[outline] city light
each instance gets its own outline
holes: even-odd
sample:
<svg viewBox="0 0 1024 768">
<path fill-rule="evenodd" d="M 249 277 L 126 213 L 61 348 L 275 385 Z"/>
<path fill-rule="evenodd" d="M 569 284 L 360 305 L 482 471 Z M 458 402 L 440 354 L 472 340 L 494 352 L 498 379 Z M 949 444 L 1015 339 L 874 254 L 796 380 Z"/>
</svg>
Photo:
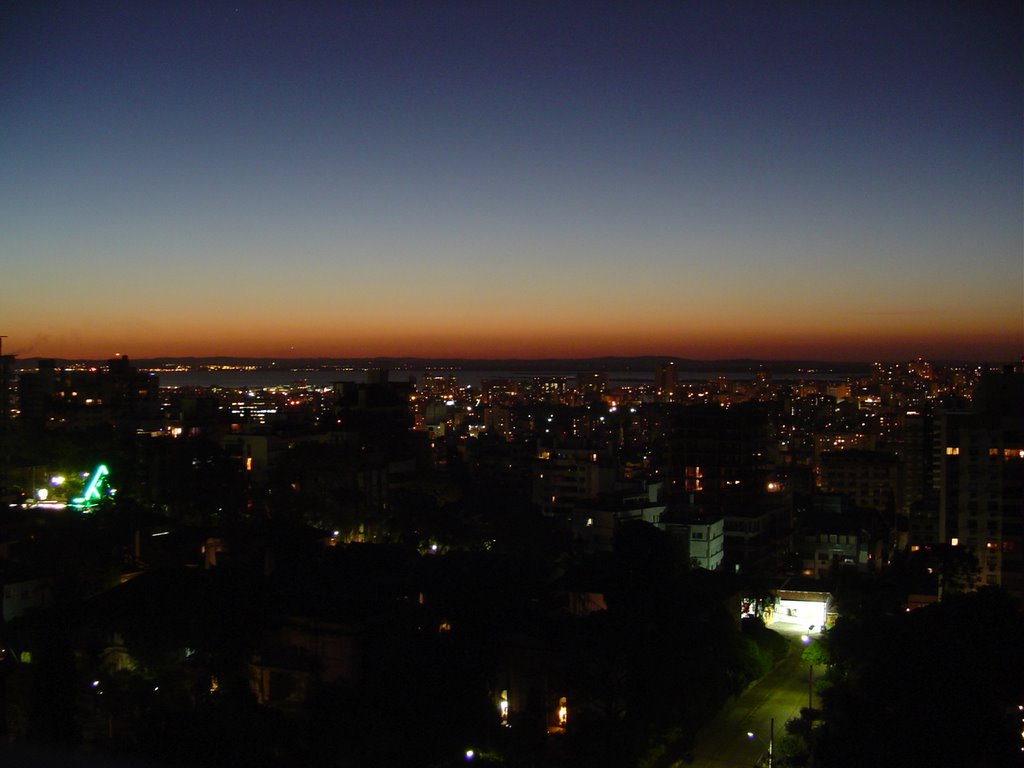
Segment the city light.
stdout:
<svg viewBox="0 0 1024 768">
<path fill-rule="evenodd" d="M 509 727 L 509 708 L 508 691 L 504 689 L 501 693 L 501 697 L 499 703 L 499 715 L 502 726 Z"/>
<path fill-rule="evenodd" d="M 533 512 L 538 506 L 569 534 L 544 553 L 546 569 L 574 558 L 606 557 L 622 543 L 633 546 L 628 537 L 616 538 L 638 519 L 649 536 L 681 548 L 690 568 L 711 579 L 733 576 L 721 572 L 722 557 L 731 555 L 723 510 L 731 505 L 777 508 L 778 519 L 799 520 L 799 527 L 771 541 L 779 527 L 768 515 L 745 522 L 736 543 L 768 551 L 784 538 L 793 549 L 787 571 L 821 577 L 825 570 L 847 569 L 867 579 L 893 562 L 896 534 L 877 547 L 864 532 L 832 525 L 845 516 L 846 495 L 828 465 L 839 456 L 846 476 L 859 481 L 861 468 L 878 459 L 878 445 L 905 444 L 916 435 L 920 462 L 932 461 L 936 472 L 960 472 L 966 484 L 976 464 L 993 473 L 1019 469 L 1016 447 L 1010 453 L 958 434 L 947 442 L 964 446 L 960 461 L 946 460 L 942 442 L 904 430 L 903 414 L 893 411 L 893 421 L 848 419 L 858 396 L 856 388 L 843 412 L 833 414 L 833 382 L 818 382 L 805 397 L 789 384 L 749 384 L 728 381 L 712 388 L 709 402 L 684 406 L 687 392 L 707 389 L 680 382 L 675 389 L 676 404 L 654 400 L 650 384 L 636 383 L 616 416 L 600 417 L 602 403 L 581 404 L 581 391 L 568 386 L 551 395 L 523 386 L 524 400 L 512 399 L 509 387 L 484 387 L 484 404 L 471 416 L 460 393 L 452 410 L 445 405 L 453 386 L 447 381 L 443 392 L 423 389 L 417 399 L 385 398 L 380 412 L 363 413 L 367 426 L 348 413 L 336 429 L 332 409 L 341 408 L 342 394 L 318 402 L 319 420 L 257 428 L 254 414 L 247 422 L 228 421 L 219 403 L 243 402 L 237 391 L 204 395 L 219 444 L 192 451 L 192 436 L 203 436 L 202 419 L 197 432 L 183 416 L 188 445 L 170 442 L 169 427 L 149 425 L 133 433 L 147 448 L 134 453 L 125 471 L 128 502 L 111 511 L 133 526 L 109 530 L 106 516 L 73 516 L 74 525 L 107 534 L 116 569 L 107 586 L 117 597 L 157 585 L 152 566 L 177 557 L 190 574 L 214 568 L 229 576 L 237 566 L 287 573 L 316 558 L 316 572 L 346 576 L 358 565 L 386 586 L 378 590 L 341 578 L 293 585 L 282 579 L 281 601 L 295 616 L 253 619 L 252 642 L 235 661 L 250 668 L 249 684 L 260 705 L 315 707 L 306 684 L 309 669 L 344 680 L 363 641 L 341 625 L 351 594 L 368 593 L 368 608 L 376 601 L 391 613 L 393 600 L 405 602 L 402 621 L 387 625 L 389 631 L 409 634 L 369 655 L 386 670 L 387 654 L 434 647 L 457 654 L 465 638 L 508 644 L 507 637 L 486 637 L 485 632 L 520 632 L 514 621 L 528 611 L 517 611 L 495 628 L 469 617 L 481 588 L 501 581 L 502 589 L 519 590 L 523 581 L 506 554 L 521 548 L 531 532 L 494 526 L 519 504 Z M 574 696 L 574 729 L 588 731 L 595 708 L 591 690 L 572 677 L 576 663 L 550 677 L 546 693 L 536 696 L 528 671 L 488 662 L 485 679 L 472 665 L 438 666 L 435 672 L 446 681 L 465 674 L 479 700 L 474 705 L 506 739 L 528 725 L 535 707 L 542 727 L 569 753 L 580 742 L 568 735 L 568 698 L 550 695 L 565 692 Z M 741 612 L 760 630 L 780 629 L 779 647 L 792 659 L 780 669 L 806 684 L 808 717 L 828 721 L 829 707 L 813 710 L 814 664 L 824 679 L 826 664 L 847 664 L 822 636 L 826 622 L 843 621 L 844 604 L 829 602 L 827 582 L 815 588 L 797 585 L 743 599 Z M 595 641 L 621 642 L 619 629 L 609 634 L 588 614 L 605 611 L 614 616 L 625 598 L 617 596 L 606 605 L 603 590 L 622 590 L 614 570 L 552 582 L 528 579 L 543 614 L 530 610 L 530 629 L 549 620 L 548 605 L 559 607 L 555 627 L 596 628 Z M 43 501 L 73 497 L 78 510 L 103 505 L 113 493 L 107 482 L 121 475 L 101 463 L 83 482 L 69 472 L 71 491 L 59 490 L 64 478 L 51 472 L 64 457 L 43 457 L 35 467 L 17 468 L 16 499 L 24 510 L 39 510 Z M 727 720 L 724 738 L 748 765 L 757 751 L 772 760 L 773 731 L 766 734 L 769 714 L 783 711 L 770 707 Z M 479 731 L 453 722 L 450 734 L 458 740 L 437 746 L 436 761 L 500 762 L 500 738 L 473 750 L 457 744 Z M 990 555 L 983 574 L 1015 556 L 1014 537 L 1001 524 L 963 540 L 972 553 Z M 937 575 L 949 536 L 937 528 L 926 543 L 906 543 L 907 556 L 914 555 L 914 575 Z M 261 522 L 276 516 L 303 520 L 302 547 L 275 547 L 277 528 Z M 125 695 L 120 683 L 109 691 L 85 677 L 82 690 L 102 716 Z M 639 598 L 630 632 L 661 632 L 654 607 Z M 657 665 L 630 667 L 630 691 L 642 698 L 648 678 L 678 660 L 664 659 Z M 300 668 L 278 668 L 281 638 L 286 634 L 289 647 L 303 652 Z M 417 701 L 429 700 L 436 683 L 433 674 L 407 680 Z M 119 670 L 131 648 L 122 642 L 95 670 Z M 339 614 L 337 626 L 308 627 L 307 607 L 315 618 L 326 608 Z M 681 720 L 686 714 L 670 690 L 656 708 Z M 383 553 L 362 545 L 401 542 L 401 558 L 378 560 Z M 221 669 L 204 649 L 191 665 L 198 675 Z M 629 556 L 639 561 L 666 556 L 646 545 Z M 113 721 L 114 738 L 128 737 L 130 724 L 116 717 Z M 211 675 L 208 691 L 216 695 L 235 694 Z M 160 692 L 151 675 L 131 691 Z M 947 532 L 969 531 L 953 510 Z M 757 673 L 737 666 L 736 679 L 748 685 Z M 177 468 L 194 478 L 176 494 Z M 739 739 L 741 724 L 748 724 L 747 740 L 763 742 L 758 750 Z M 204 611 L 201 618 L 212 625 L 227 620 L 214 611 Z M 792 408 L 764 408 L 762 404 L 775 395 Z M 517 711 L 512 713 L 509 689 L 495 691 L 497 679 L 516 693 Z M 159 701 L 174 707 L 172 691 L 165 686 Z M 799 667 L 792 649 L 797 637 L 804 648 Z M 333 649 L 351 640 L 351 654 L 334 654 Z M 130 631 L 132 621 L 149 619 L 126 614 L 120 621 Z M 21 514 L 49 524 L 57 515 Z M 270 390 L 254 387 L 249 395 L 263 400 Z M 463 505 L 458 494 L 472 487 L 475 494 Z M 379 424 L 387 424 L 387 441 L 377 440 Z M 422 654 L 423 664 L 434 664 L 441 656 Z M 1000 717 L 1015 705 L 1000 699 Z M 880 410 L 890 408 L 888 394 L 877 402 Z M 166 412 L 176 419 L 178 405 L 166 404 Z M 908 396 L 893 386 L 894 403 Z M 737 627 L 718 627 L 726 639 Z M 964 588 L 944 581 L 947 593 Z M 690 622 L 686 631 L 703 632 L 704 628 Z M 142 578 L 126 590 L 122 585 L 141 574 Z M 896 506 L 905 510 L 911 501 L 903 498 Z M 174 609 L 167 601 L 150 600 L 154 604 Z M 840 456 L 832 448 L 854 448 Z M 712 557 L 712 543 L 717 541 L 718 559 Z M 458 474 L 446 469 L 458 460 Z M 153 466 L 143 466 L 148 457 L 158 460 Z M 197 536 L 193 520 L 205 529 Z M 198 652 L 181 649 L 187 659 Z M 413 670 L 419 657 L 406 660 Z M 573 652 L 568 643 L 558 654 Z M 899 491 L 894 481 L 885 491 Z M 491 434 L 480 436 L 485 423 Z M 238 530 L 246 539 L 235 543 Z M 135 515 L 151 507 L 153 514 Z M 925 587 L 938 581 L 921 579 Z"/>
</svg>

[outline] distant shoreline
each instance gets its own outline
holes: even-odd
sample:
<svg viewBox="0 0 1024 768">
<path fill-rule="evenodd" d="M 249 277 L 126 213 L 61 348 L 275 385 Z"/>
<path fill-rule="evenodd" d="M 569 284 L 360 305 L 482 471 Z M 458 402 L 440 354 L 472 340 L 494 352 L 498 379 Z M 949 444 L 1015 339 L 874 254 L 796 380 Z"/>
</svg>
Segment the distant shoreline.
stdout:
<svg viewBox="0 0 1024 768">
<path fill-rule="evenodd" d="M 855 375 L 869 373 L 875 363 L 859 361 L 780 360 L 737 359 L 697 360 L 665 356 L 607 357 L 544 359 L 494 359 L 383 357 L 361 358 L 258 358 L 218 356 L 214 357 L 167 357 L 131 359 L 130 363 L 137 368 L 155 372 L 188 371 L 289 371 L 297 372 L 328 371 L 364 371 L 370 369 L 388 369 L 394 371 L 421 371 L 440 372 L 513 370 L 524 372 L 540 371 L 569 373 L 611 371 L 651 374 L 661 363 L 674 362 L 679 374 L 713 371 L 740 373 L 804 374 L 808 375 L 835 374 Z M 109 360 L 49 358 L 35 356 L 19 360 L 20 368 L 35 367 L 40 359 L 51 359 L 62 366 L 103 366 Z M 940 365 L 964 365 L 962 361 L 933 361 Z"/>
</svg>

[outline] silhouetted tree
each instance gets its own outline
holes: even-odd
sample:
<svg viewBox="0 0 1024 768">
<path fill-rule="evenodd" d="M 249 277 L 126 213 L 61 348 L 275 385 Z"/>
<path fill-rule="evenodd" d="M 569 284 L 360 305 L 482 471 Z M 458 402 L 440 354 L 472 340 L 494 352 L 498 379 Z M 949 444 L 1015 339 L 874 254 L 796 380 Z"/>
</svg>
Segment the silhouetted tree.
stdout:
<svg viewBox="0 0 1024 768">
<path fill-rule="evenodd" d="M 822 725 L 811 733 L 815 766 L 858 766 L 953 765 L 992 767 L 1017 764 L 1020 755 L 1018 706 L 1024 698 L 1024 670 L 1019 663 L 1018 645 L 1024 633 L 1024 618 L 1017 603 L 997 588 L 983 588 L 976 592 L 952 596 L 940 603 L 905 614 L 878 617 L 875 621 L 839 619 L 829 638 L 832 686 L 822 691 Z"/>
</svg>

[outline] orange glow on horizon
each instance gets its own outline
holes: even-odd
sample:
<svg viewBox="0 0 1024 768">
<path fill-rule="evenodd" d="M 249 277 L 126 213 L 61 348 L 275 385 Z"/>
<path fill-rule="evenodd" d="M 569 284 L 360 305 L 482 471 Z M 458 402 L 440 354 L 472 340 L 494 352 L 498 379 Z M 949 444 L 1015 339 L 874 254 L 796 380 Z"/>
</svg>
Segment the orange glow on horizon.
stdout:
<svg viewBox="0 0 1024 768">
<path fill-rule="evenodd" d="M 534 329 L 495 331 L 445 331 L 373 332 L 353 329 L 330 334 L 242 333 L 235 329 L 215 333 L 180 330 L 174 333 L 99 334 L 95 336 L 58 339 L 38 339 L 31 345 L 20 344 L 13 335 L 4 350 L 22 357 L 51 357 L 65 359 L 108 359 L 121 352 L 135 359 L 159 357 L 359 358 L 398 357 L 487 359 L 566 359 L 611 356 L 670 356 L 701 360 L 744 358 L 786 360 L 861 361 L 913 359 L 1012 360 L 1020 358 L 1023 349 L 1019 333 L 903 333 L 872 328 L 873 333 L 842 332 L 832 329 L 801 333 L 783 332 L 773 328 L 752 328 L 745 333 L 704 327 L 688 332 L 664 330 L 604 332 L 581 328 L 577 334 L 562 327 L 545 332 Z"/>
</svg>

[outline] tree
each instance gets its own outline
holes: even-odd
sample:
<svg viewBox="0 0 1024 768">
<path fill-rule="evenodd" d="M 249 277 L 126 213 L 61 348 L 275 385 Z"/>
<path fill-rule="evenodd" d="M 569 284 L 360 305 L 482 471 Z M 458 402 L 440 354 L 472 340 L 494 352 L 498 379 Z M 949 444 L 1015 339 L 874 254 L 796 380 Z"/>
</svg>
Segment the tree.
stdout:
<svg viewBox="0 0 1024 768">
<path fill-rule="evenodd" d="M 1024 670 L 1019 663 L 1018 642 L 1024 634 L 1024 618 L 1017 603 L 1000 589 L 984 587 L 976 592 L 951 596 L 943 602 L 910 612 L 858 622 L 840 620 L 831 632 L 828 647 L 832 663 L 832 686 L 822 692 L 822 725 L 813 731 L 812 746 L 815 766 L 957 765 L 988 766 L 1012 765 L 1019 757 L 1020 746 L 1018 705 L 1024 695 Z"/>
<path fill-rule="evenodd" d="M 827 646 L 820 640 L 814 640 L 804 648 L 801 657 L 803 661 L 813 666 L 826 665 L 830 663 L 830 655 Z"/>
</svg>

